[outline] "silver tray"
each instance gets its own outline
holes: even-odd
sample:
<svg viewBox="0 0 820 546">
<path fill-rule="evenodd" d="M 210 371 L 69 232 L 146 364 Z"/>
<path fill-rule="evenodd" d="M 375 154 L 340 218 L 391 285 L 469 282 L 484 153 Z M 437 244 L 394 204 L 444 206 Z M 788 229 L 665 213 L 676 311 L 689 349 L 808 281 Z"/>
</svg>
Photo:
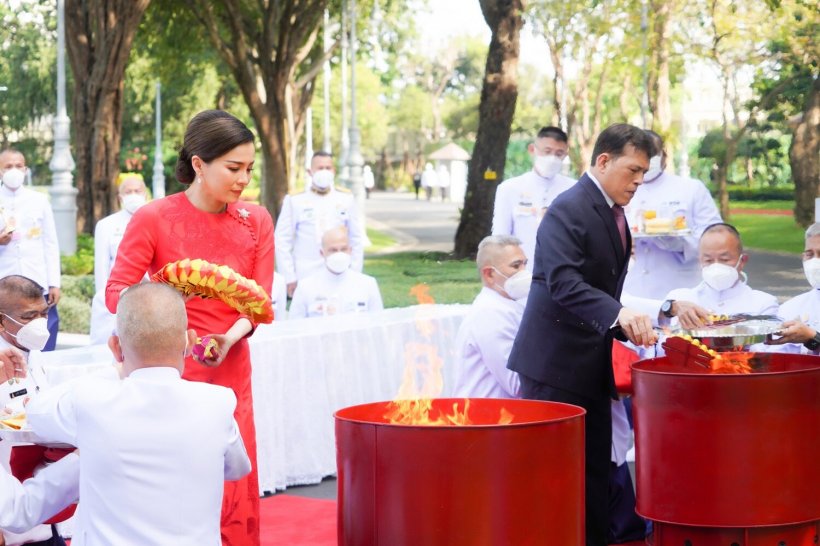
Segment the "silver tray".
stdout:
<svg viewBox="0 0 820 546">
<path fill-rule="evenodd" d="M 692 233 L 691 229 L 686 229 L 678 230 L 674 230 L 670 232 L 658 233 L 632 232 L 632 237 L 635 239 L 651 238 L 668 237 L 681 237 L 690 235 Z"/>
<path fill-rule="evenodd" d="M 694 329 L 681 331 L 699 340 L 709 348 L 717 350 L 725 350 L 741 348 L 758 343 L 764 343 L 771 340 L 773 335 L 777 335 L 782 327 L 782 320 L 746 320 L 735 324 Z"/>
</svg>

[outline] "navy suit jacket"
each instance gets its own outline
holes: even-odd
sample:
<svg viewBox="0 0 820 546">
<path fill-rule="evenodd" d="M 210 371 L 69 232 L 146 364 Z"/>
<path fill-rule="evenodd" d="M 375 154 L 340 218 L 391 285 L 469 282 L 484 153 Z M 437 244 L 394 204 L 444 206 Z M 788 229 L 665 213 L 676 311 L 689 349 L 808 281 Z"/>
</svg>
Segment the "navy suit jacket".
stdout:
<svg viewBox="0 0 820 546">
<path fill-rule="evenodd" d="M 508 361 L 508 368 L 539 382 L 586 397 L 598 399 L 616 395 L 611 359 L 611 349 L 614 332 L 612 327 L 622 306 L 619 300 L 626 273 L 632 240 L 627 229 L 627 248 L 624 252 L 613 213 L 602 193 L 585 173 L 578 183 L 555 199 L 538 228 L 532 284 L 523 318 Z"/>
</svg>

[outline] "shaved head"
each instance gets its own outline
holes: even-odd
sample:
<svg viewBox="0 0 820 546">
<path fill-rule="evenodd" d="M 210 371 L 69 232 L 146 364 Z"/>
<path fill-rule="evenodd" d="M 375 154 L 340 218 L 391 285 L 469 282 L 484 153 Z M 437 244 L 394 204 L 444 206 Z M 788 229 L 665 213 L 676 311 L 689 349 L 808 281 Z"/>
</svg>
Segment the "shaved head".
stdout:
<svg viewBox="0 0 820 546">
<path fill-rule="evenodd" d="M 340 251 L 349 252 L 350 250 L 348 232 L 346 226 L 340 226 L 327 230 L 322 237 L 322 250 L 325 257 L 331 253 Z"/>
<path fill-rule="evenodd" d="M 502 256 L 506 247 L 513 246 L 520 247 L 521 241 L 516 237 L 505 235 L 492 235 L 484 238 L 479 244 L 476 257 L 476 263 L 479 271 L 483 268 L 489 266 L 497 266 L 499 260 Z"/>
<path fill-rule="evenodd" d="M 180 365 L 186 344 L 187 314 L 182 296 L 175 290 L 166 285 L 157 283 L 142 283 L 128 289 L 120 298 L 117 309 L 117 332 L 124 357 L 124 364 L 136 368 L 154 365 Z"/>
</svg>

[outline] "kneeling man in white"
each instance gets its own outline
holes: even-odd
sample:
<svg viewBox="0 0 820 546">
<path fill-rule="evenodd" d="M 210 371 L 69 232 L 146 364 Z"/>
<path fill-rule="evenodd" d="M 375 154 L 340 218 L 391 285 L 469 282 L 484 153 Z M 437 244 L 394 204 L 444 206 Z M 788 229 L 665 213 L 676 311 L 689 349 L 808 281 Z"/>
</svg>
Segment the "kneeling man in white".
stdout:
<svg viewBox="0 0 820 546">
<path fill-rule="evenodd" d="M 507 368 L 507 361 L 522 318 L 532 276 L 527 267 L 527 258 L 518 238 L 505 235 L 496 235 L 484 238 L 478 246 L 476 261 L 483 286 L 459 329 L 456 339 L 456 378 L 454 395 L 460 397 L 519 398 L 519 378 L 517 373 Z"/>
<path fill-rule="evenodd" d="M 323 234 L 321 253 L 325 262 L 325 266 L 302 280 L 298 283 L 287 317 L 293 319 L 352 313 L 379 311 L 383 309 L 383 303 L 376 279 L 352 269 L 352 251 L 347 230 L 343 225 L 329 230 Z"/>
<path fill-rule="evenodd" d="M 108 342 L 116 360 L 122 364 L 124 380 L 93 377 L 61 385 L 36 396 L 27 406 L 28 419 L 34 431 L 45 439 L 77 446 L 80 450 L 80 503 L 77 513 L 77 527 L 72 542 L 73 546 L 219 545 L 223 482 L 245 476 L 251 468 L 233 413 L 236 405 L 235 394 L 228 388 L 181 379 L 184 356 L 195 343 L 196 332 L 187 329 L 187 317 L 182 296 L 165 285 L 146 283 L 129 288 L 120 298 L 117 313 L 117 333 Z"/>
</svg>

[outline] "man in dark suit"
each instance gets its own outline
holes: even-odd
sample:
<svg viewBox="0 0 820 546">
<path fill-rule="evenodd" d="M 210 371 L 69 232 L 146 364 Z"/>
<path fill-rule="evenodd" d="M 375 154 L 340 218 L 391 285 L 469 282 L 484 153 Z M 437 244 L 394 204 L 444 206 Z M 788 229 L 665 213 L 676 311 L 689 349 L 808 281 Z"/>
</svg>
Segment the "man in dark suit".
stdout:
<svg viewBox="0 0 820 546">
<path fill-rule="evenodd" d="M 616 124 L 601 132 L 594 147 L 590 168 L 574 186 L 556 198 L 537 231 L 533 283 L 521 324 L 507 366 L 520 374 L 522 398 L 557 401 L 582 406 L 587 412 L 585 420 L 586 546 L 605 546 L 608 526 L 608 486 L 612 437 L 611 428 L 610 399 L 616 396 L 611 360 L 611 345 L 614 336 L 625 337 L 637 345 L 647 346 L 657 341 L 650 317 L 622 306 L 619 301 L 631 248 L 631 240 L 622 207 L 629 203 L 648 168 L 652 144 L 642 129 L 626 124 Z"/>
</svg>

